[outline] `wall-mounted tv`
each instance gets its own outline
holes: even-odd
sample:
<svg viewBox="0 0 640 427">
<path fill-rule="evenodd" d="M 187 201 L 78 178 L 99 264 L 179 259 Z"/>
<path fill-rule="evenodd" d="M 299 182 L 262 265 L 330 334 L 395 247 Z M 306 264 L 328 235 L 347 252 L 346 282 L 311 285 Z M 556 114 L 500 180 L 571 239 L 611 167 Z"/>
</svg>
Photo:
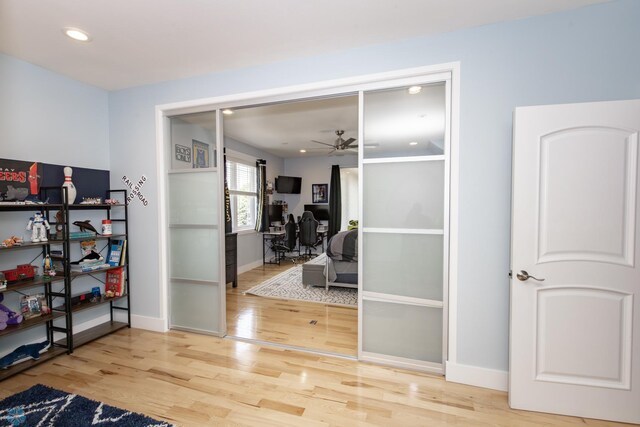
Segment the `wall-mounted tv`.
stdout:
<svg viewBox="0 0 640 427">
<path fill-rule="evenodd" d="M 276 192 L 282 194 L 301 194 L 301 188 L 302 178 L 300 177 L 279 176 L 275 178 L 275 184 Z"/>
</svg>

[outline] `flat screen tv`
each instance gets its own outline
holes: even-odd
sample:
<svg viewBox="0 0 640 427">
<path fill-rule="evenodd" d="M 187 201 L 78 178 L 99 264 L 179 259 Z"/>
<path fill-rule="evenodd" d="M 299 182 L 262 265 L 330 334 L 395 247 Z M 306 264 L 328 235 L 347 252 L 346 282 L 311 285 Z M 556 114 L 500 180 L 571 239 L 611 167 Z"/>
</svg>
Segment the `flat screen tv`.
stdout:
<svg viewBox="0 0 640 427">
<path fill-rule="evenodd" d="M 329 221 L 329 212 L 328 205 L 306 205 L 305 203 L 304 208 L 305 211 L 309 211 L 313 213 L 315 219 L 319 221 Z"/>
<path fill-rule="evenodd" d="M 275 178 L 275 185 L 277 193 L 286 194 L 301 194 L 301 188 L 302 178 L 300 177 L 279 176 Z"/>
</svg>

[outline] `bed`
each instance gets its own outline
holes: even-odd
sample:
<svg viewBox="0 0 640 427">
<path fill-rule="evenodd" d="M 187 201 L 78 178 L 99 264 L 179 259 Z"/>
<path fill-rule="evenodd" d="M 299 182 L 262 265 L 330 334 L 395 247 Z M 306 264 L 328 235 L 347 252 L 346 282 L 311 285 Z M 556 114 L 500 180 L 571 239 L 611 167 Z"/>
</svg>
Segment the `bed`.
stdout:
<svg viewBox="0 0 640 427">
<path fill-rule="evenodd" d="M 311 260 L 303 264 L 302 277 L 302 281 L 304 285 L 317 286 L 324 286 L 327 290 L 332 286 L 353 288 L 357 288 L 358 284 L 357 234 L 357 230 L 348 230 L 350 231 L 339 232 L 330 239 L 328 243 L 326 252 Z"/>
</svg>

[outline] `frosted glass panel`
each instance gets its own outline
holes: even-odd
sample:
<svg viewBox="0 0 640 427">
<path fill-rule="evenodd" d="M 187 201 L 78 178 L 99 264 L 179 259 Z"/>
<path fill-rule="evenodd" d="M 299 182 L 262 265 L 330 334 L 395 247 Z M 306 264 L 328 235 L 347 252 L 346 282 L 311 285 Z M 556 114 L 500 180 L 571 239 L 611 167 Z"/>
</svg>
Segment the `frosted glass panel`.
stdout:
<svg viewBox="0 0 640 427">
<path fill-rule="evenodd" d="M 218 244 L 218 230 L 214 229 L 194 229 L 170 228 L 170 277 L 175 278 L 215 281 L 219 281 L 218 272 L 219 257 Z"/>
<path fill-rule="evenodd" d="M 364 300 L 363 305 L 363 334 L 362 341 L 363 351 L 429 362 L 442 363 L 442 310 L 443 309 Z"/>
<path fill-rule="evenodd" d="M 206 284 L 195 284 L 182 281 L 173 280 L 170 282 L 171 292 L 171 327 L 179 327 L 210 332 L 219 332 L 219 317 L 216 313 L 219 306 L 219 290 L 218 285 Z"/>
<path fill-rule="evenodd" d="M 423 162 L 386 163 L 363 165 L 363 185 L 364 189 L 363 200 L 363 223 L 365 227 L 388 228 L 444 229 L 444 161 L 429 161 Z"/>
<path fill-rule="evenodd" d="M 170 199 L 169 220 L 169 224 L 194 224 L 213 225 L 217 224 L 218 190 L 218 172 L 206 172 L 182 173 L 169 174 L 169 195 Z"/>
<path fill-rule="evenodd" d="M 443 291 L 443 235 L 391 234 L 364 233 L 363 274 L 363 287 L 365 291 L 442 301 Z"/>
<path fill-rule="evenodd" d="M 364 93 L 364 141 L 360 147 L 364 147 L 364 158 L 374 158 L 423 155 L 443 155 L 445 150 L 445 113 L 446 109 L 445 82 L 420 86 L 419 90 L 415 87 L 411 90 L 418 93 L 411 94 L 408 87 L 396 89 L 368 92 Z"/>
</svg>

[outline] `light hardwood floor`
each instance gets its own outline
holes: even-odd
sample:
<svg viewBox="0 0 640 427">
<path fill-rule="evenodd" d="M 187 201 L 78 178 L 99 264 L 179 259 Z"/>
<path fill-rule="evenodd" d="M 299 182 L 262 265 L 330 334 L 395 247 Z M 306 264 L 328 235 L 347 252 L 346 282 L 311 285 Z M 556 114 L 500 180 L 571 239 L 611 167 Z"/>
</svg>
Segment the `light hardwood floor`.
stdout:
<svg viewBox="0 0 640 427">
<path fill-rule="evenodd" d="M 239 275 L 238 287 L 233 289 L 229 283 L 227 287 L 227 335 L 307 348 L 354 356 L 357 356 L 357 309 L 300 301 L 271 299 L 243 293 L 250 288 L 292 267 L 292 263 L 284 262 L 280 265 L 265 265 Z"/>
<path fill-rule="evenodd" d="M 182 332 L 157 333 L 133 329 L 125 329 L 79 348 L 70 356 L 64 355 L 2 382 L 0 388 L 0 399 L 39 383 L 183 426 L 403 426 L 437 426 L 448 425 L 471 426 L 616 426 L 621 424 L 513 410 L 508 409 L 506 393 L 445 382 L 442 377 L 377 366 L 350 360 L 299 352 Z"/>
</svg>

